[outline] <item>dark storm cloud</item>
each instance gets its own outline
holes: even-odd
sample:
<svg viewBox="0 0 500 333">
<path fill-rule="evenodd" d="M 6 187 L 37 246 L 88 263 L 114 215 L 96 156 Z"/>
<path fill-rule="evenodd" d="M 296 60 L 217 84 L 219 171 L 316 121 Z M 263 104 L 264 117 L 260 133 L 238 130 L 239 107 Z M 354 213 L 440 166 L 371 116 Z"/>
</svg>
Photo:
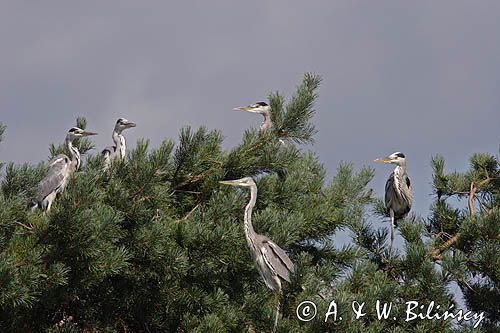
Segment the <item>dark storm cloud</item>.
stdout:
<svg viewBox="0 0 500 333">
<path fill-rule="evenodd" d="M 138 127 L 127 132 L 129 143 L 146 136 L 156 144 L 166 137 L 176 138 L 179 128 L 186 125 L 220 128 L 226 137 L 226 147 L 235 144 L 248 124 L 259 125 L 260 117 L 230 111 L 233 107 L 264 99 L 270 91 L 279 90 L 290 94 L 306 70 L 324 75 L 315 121 L 319 131 L 314 148 L 332 175 L 341 160 L 352 161 L 358 167 L 394 151 L 406 153 L 415 191 L 415 209 L 425 215 L 430 203 L 430 156 L 442 152 L 454 168 L 465 169 L 469 154 L 479 151 L 496 153 L 498 149 L 500 50 L 497 33 L 500 29 L 500 2 L 426 1 L 413 2 L 387 1 L 280 1 L 160 1 L 80 2 L 48 1 L 27 5 L 15 0 L 0 4 L 0 118 L 8 127 L 5 141 L 0 147 L 0 159 L 18 162 L 43 160 L 48 154 L 48 143 L 61 141 L 77 115 L 87 116 L 88 128 L 102 134 L 94 139 L 99 148 L 111 144 L 110 132 L 117 118 L 123 116 L 138 123 Z M 377 166 L 377 176 L 372 185 L 381 193 L 389 168 Z"/>
</svg>

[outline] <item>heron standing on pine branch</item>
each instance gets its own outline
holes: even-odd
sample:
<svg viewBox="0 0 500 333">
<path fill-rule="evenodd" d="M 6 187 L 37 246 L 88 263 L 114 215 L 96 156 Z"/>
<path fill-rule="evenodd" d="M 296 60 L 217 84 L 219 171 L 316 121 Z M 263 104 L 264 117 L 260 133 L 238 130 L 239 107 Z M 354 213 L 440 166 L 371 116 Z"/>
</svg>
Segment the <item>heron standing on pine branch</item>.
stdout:
<svg viewBox="0 0 500 333">
<path fill-rule="evenodd" d="M 64 191 L 68 183 L 71 174 L 79 169 L 81 162 L 81 156 L 77 147 L 73 146 L 73 141 L 78 138 L 94 135 L 98 133 L 88 132 L 77 127 L 73 127 L 68 132 L 66 136 L 65 142 L 71 157 L 64 154 L 60 154 L 50 159 L 48 173 L 39 185 L 39 195 L 36 203 L 33 209 L 37 207 L 47 212 L 50 211 L 52 205 L 57 195 Z"/>
<path fill-rule="evenodd" d="M 115 144 L 114 146 L 107 147 L 102 151 L 105 161 L 105 169 L 108 169 L 110 164 L 112 160 L 116 158 L 123 159 L 126 154 L 126 142 L 125 138 L 122 133 L 125 129 L 136 127 L 135 123 L 131 122 L 124 118 L 119 118 L 116 123 L 112 134 L 112 138 Z"/>
<path fill-rule="evenodd" d="M 410 211 L 413 200 L 413 195 L 410 180 L 406 172 L 406 162 L 405 155 L 400 152 L 395 152 L 387 157 L 375 159 L 375 162 L 378 162 L 397 165 L 389 177 L 385 186 L 385 205 L 389 212 L 391 223 L 391 246 L 394 239 L 394 226 L 397 221 L 406 217 Z"/>
<path fill-rule="evenodd" d="M 260 274 L 268 288 L 278 293 L 278 301 L 273 330 L 275 330 L 279 316 L 280 304 L 279 299 L 283 281 L 290 282 L 290 275 L 294 268 L 293 264 L 283 249 L 282 249 L 269 238 L 255 232 L 252 223 L 252 212 L 256 202 L 257 196 L 257 187 L 252 177 L 246 177 L 241 179 L 236 180 L 220 181 L 221 184 L 240 187 L 245 187 L 250 189 L 250 200 L 245 209 L 244 218 L 244 229 L 247 242 Z"/>
</svg>

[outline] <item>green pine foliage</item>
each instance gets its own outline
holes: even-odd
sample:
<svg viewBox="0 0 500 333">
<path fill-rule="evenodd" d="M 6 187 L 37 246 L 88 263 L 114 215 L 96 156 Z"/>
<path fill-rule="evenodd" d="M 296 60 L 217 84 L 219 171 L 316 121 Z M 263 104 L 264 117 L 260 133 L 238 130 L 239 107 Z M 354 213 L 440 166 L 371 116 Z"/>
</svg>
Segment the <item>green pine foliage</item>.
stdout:
<svg viewBox="0 0 500 333">
<path fill-rule="evenodd" d="M 470 159 L 470 167 L 468 171 L 462 173 L 458 172 L 446 173 L 444 158 L 436 155 L 432 160 L 434 175 L 433 179 L 436 197 L 436 201 L 432 209 L 432 214 L 427 225 L 427 229 L 432 236 L 435 249 L 433 253 L 434 260 L 442 256 L 442 264 L 448 280 L 454 280 L 460 287 L 464 295 L 468 307 L 477 312 L 484 311 L 487 315 L 489 326 L 500 325 L 500 260 L 500 167 L 498 157 L 487 154 L 474 154 Z"/>
<path fill-rule="evenodd" d="M 313 137 L 316 132 L 314 125 L 310 121 L 315 113 L 314 102 L 318 96 L 317 91 L 321 82 L 321 77 L 310 73 L 305 73 L 302 84 L 297 89 L 296 93 L 286 105 L 284 97 L 278 92 L 272 93 L 269 97 L 271 108 L 271 116 L 274 126 L 273 130 L 276 136 L 283 139 L 298 143 L 305 143 L 314 141 Z"/>
<path fill-rule="evenodd" d="M 222 148 L 223 136 L 218 130 L 183 128 L 176 141 L 168 139 L 152 148 L 147 140 L 140 140 L 124 161 L 114 161 L 108 171 L 103 171 L 103 157 L 89 155 L 81 170 L 72 175 L 66 191 L 57 198 L 50 213 L 32 212 L 26 207 L 36 195 L 33 191 L 46 172 L 45 164 L 7 165 L 1 180 L 0 202 L 0 332 L 268 332 L 272 330 L 276 303 L 280 300 L 282 316 L 276 330 L 280 332 L 469 332 L 470 328 L 445 321 L 405 321 L 405 301 L 417 300 L 423 304 L 434 301 L 445 309 L 456 302 L 448 287 L 457 282 L 464 292 L 468 306 L 475 311 L 486 311 L 488 315 L 482 330 L 493 330 L 498 323 L 499 233 L 499 161 L 491 155 L 475 155 L 471 160 L 471 171 L 445 175 L 443 158 L 434 157 L 436 201 L 428 220 L 414 215 L 398 225 L 405 242 L 403 250 L 390 249 L 387 228 L 375 228 L 373 222 L 385 213 L 369 185 L 375 171 L 368 167 L 356 168 L 348 163 L 341 163 L 332 179 L 327 179 L 325 169 L 313 153 L 301 150 L 296 144 L 313 142 L 315 129 L 311 121 L 321 77 L 307 73 L 288 103 L 278 92 L 270 95 L 274 129 L 261 134 L 254 128 L 246 130 L 240 143 L 228 150 Z M 256 231 L 269 237 L 287 251 L 295 266 L 290 283 L 284 283 L 282 295 L 278 295 L 267 289 L 254 264 L 243 232 L 243 210 L 250 196 L 243 190 L 221 186 L 219 180 L 240 178 L 253 175 L 258 187 L 258 197 L 252 220 Z M 309 322 L 297 320 L 296 307 L 306 299 L 318 305 L 318 318 Z M 468 198 L 471 181 L 477 185 L 475 211 L 472 217 L 467 209 L 448 202 L 449 197 Z M 377 300 L 394 303 L 391 319 L 379 320 L 374 311 Z M 341 230 L 350 231 L 352 243 L 341 247 L 335 243 L 335 236 Z M 332 300 L 338 304 L 340 320 L 323 320 Z M 353 301 L 365 304 L 365 316 L 356 320 L 350 309 Z M 86 139 L 75 142 L 83 154 L 93 149 L 91 141 Z M 65 145 L 50 145 L 50 156 L 65 152 Z M 87 121 L 80 117 L 76 124 L 84 130 Z M 457 241 L 448 246 L 447 239 L 456 235 Z"/>
</svg>

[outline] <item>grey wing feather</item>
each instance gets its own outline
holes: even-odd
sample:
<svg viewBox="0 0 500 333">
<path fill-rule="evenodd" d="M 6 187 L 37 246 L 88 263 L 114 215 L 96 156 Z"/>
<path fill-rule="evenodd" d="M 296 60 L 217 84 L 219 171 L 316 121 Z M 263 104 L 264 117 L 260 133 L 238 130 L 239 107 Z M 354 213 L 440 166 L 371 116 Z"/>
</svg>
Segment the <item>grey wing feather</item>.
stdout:
<svg viewBox="0 0 500 333">
<path fill-rule="evenodd" d="M 60 189 L 64 184 L 65 179 L 68 173 L 70 163 L 70 159 L 65 155 L 61 154 L 53 158 L 49 161 L 49 169 L 47 174 L 44 178 L 39 185 L 39 201 L 41 201 L 51 193 Z"/>
<path fill-rule="evenodd" d="M 394 189 L 394 173 L 391 173 L 389 177 L 386 182 L 385 189 L 385 202 L 386 208 L 390 208 L 392 205 L 394 199 L 394 195 L 396 195 Z"/>
<path fill-rule="evenodd" d="M 386 183 L 385 190 L 385 204 L 387 209 L 392 209 L 395 215 L 395 219 L 398 220 L 404 218 L 409 212 L 411 208 L 413 199 L 412 194 L 409 177 L 405 175 L 404 185 L 400 183 L 399 195 L 396 188 L 396 184 L 394 179 L 395 175 L 392 172 Z"/>
<path fill-rule="evenodd" d="M 290 272 L 293 272 L 294 266 L 292 262 L 289 258 L 285 251 L 272 241 L 266 237 L 264 237 L 262 245 L 266 248 L 265 254 L 267 257 L 268 261 L 272 264 L 275 271 L 278 276 L 287 281 L 290 282 Z"/>
<path fill-rule="evenodd" d="M 49 168 L 51 168 L 53 164 L 57 162 L 62 159 L 67 158 L 69 158 L 64 154 L 59 154 L 49 159 L 48 164 Z"/>
<path fill-rule="evenodd" d="M 413 200 L 413 196 L 411 184 L 410 178 L 407 176 L 406 175 L 406 180 L 407 190 L 408 190 L 406 194 L 407 201 L 408 207 L 408 209 L 407 214 L 410 210 L 412 205 Z"/>
</svg>

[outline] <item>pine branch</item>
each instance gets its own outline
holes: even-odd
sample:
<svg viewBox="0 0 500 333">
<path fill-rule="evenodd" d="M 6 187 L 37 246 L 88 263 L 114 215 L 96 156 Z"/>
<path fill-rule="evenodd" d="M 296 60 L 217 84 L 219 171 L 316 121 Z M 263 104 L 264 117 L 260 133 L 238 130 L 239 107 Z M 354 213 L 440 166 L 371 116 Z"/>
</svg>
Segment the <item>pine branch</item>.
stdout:
<svg viewBox="0 0 500 333">
<path fill-rule="evenodd" d="M 26 229 L 31 230 L 34 228 L 31 226 L 29 226 L 19 221 L 15 221 L 15 223 L 21 226 Z"/>
<path fill-rule="evenodd" d="M 474 208 L 473 203 L 477 189 L 474 183 L 475 182 L 471 182 L 470 188 L 469 199 L 468 198 L 469 215 L 470 219 L 472 219 L 474 215 Z"/>
<path fill-rule="evenodd" d="M 460 236 L 460 234 L 458 233 L 452 237 L 442 245 L 435 249 L 431 254 L 432 259 L 435 261 L 441 260 L 441 254 L 445 251 L 451 247 L 456 244 Z M 477 189 L 474 183 L 475 182 L 471 182 L 469 194 L 468 204 L 469 210 L 469 215 L 470 219 L 473 219 L 474 215 L 474 211 L 473 202 L 475 195 Z"/>
<path fill-rule="evenodd" d="M 317 91 L 322 80 L 321 76 L 310 73 L 305 73 L 303 80 L 287 105 L 284 109 L 284 98 L 276 92 L 269 95 L 272 119 L 274 124 L 274 132 L 278 138 L 292 141 L 298 143 L 309 143 L 314 141 L 313 136 L 316 132 L 314 125 L 310 121 L 315 114 L 314 103 L 318 97 Z"/>
<path fill-rule="evenodd" d="M 193 213 L 199 208 L 200 204 L 198 204 L 189 212 L 188 213 L 188 214 L 182 218 L 182 220 L 186 220 L 190 218 L 190 215 L 191 217 Z"/>
<path fill-rule="evenodd" d="M 190 173 L 188 176 L 187 174 L 187 179 L 179 184 L 174 188 L 174 192 L 178 192 L 179 191 L 183 188 L 189 185 L 195 184 L 202 180 L 204 176 L 203 174 L 192 176 Z"/>
</svg>

